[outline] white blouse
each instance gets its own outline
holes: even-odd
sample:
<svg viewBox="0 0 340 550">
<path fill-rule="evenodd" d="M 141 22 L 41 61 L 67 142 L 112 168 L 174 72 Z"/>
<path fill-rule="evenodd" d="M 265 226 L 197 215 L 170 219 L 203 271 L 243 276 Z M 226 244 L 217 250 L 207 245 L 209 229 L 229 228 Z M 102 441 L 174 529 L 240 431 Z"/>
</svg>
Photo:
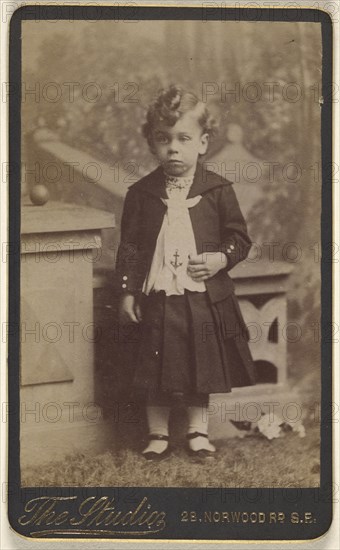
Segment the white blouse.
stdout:
<svg viewBox="0 0 340 550">
<path fill-rule="evenodd" d="M 194 234 L 188 209 L 195 207 L 201 199 L 201 194 L 191 199 L 186 199 L 193 181 L 193 177 L 176 177 L 166 176 L 166 185 L 167 199 L 161 199 L 167 208 L 160 231 L 150 269 L 145 279 L 142 291 L 148 295 L 151 290 L 158 291 L 164 290 L 167 295 L 183 295 L 185 289 L 203 293 L 206 289 L 204 282 L 194 281 L 187 272 L 189 257 L 197 254 Z"/>
</svg>

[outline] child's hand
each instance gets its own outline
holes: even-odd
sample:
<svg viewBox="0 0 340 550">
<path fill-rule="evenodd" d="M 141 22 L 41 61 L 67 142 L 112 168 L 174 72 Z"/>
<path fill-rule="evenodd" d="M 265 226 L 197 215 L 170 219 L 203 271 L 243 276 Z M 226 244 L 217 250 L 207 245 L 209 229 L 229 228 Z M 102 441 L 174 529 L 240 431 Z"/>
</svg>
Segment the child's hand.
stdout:
<svg viewBox="0 0 340 550">
<path fill-rule="evenodd" d="M 189 256 L 188 268 L 187 269 L 188 273 L 194 281 L 200 282 L 212 277 L 220 270 L 226 267 L 228 262 L 227 257 L 224 253 L 220 252 L 214 253 L 204 253 L 199 255 L 193 256 Z"/>
<path fill-rule="evenodd" d="M 137 301 L 134 295 L 130 294 L 125 294 L 121 299 L 119 310 L 119 316 L 121 324 L 126 324 L 130 322 L 139 323 L 142 319 L 140 306 Z"/>
</svg>

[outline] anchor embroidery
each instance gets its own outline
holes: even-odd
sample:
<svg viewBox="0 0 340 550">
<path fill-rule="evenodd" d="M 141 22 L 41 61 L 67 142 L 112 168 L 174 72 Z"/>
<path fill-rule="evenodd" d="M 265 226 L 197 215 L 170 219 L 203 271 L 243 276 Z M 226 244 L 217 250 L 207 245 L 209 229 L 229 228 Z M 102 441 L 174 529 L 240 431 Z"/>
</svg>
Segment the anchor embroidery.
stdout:
<svg viewBox="0 0 340 550">
<path fill-rule="evenodd" d="M 172 266 L 176 269 L 184 264 L 182 262 L 178 262 L 178 260 L 180 256 L 178 253 L 178 249 L 176 249 L 175 253 L 173 255 L 175 259 L 175 261 L 172 261 L 170 262 Z"/>
</svg>

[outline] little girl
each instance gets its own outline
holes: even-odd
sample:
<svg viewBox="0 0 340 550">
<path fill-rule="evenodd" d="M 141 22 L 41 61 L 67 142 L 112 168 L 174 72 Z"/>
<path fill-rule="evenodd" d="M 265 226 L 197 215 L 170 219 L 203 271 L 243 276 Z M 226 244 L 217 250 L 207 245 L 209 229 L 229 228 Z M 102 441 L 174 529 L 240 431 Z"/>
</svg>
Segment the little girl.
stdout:
<svg viewBox="0 0 340 550">
<path fill-rule="evenodd" d="M 234 285 L 227 272 L 247 257 L 251 243 L 231 182 L 206 169 L 199 159 L 207 150 L 209 139 L 215 132 L 215 124 L 205 105 L 192 93 L 173 85 L 162 91 L 149 109 L 143 131 L 151 151 L 158 160 L 159 167 L 130 187 L 126 196 L 121 225 L 121 240 L 117 260 L 117 270 L 121 292 L 120 314 L 122 322 L 140 323 L 141 341 L 133 384 L 146 390 L 149 442 L 142 455 L 149 460 L 161 460 L 169 454 L 168 420 L 173 397 L 179 394 L 183 397 L 187 406 L 189 420 L 187 438 L 189 453 L 203 457 L 212 456 L 217 449 L 209 442 L 205 410 L 208 406 L 209 394 L 230 392 L 233 387 L 255 384 L 254 367 L 248 345 L 248 335 L 234 291 Z"/>
</svg>

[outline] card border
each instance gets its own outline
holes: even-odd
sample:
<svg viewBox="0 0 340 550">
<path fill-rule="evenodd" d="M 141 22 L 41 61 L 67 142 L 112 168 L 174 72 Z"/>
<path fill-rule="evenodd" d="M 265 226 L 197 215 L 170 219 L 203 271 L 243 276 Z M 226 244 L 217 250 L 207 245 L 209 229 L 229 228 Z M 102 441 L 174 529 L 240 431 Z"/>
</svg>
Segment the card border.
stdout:
<svg viewBox="0 0 340 550">
<path fill-rule="evenodd" d="M 20 123 L 21 54 L 20 43 L 20 27 L 23 20 L 40 18 L 36 5 L 25 5 L 14 12 L 10 24 L 10 60 L 9 71 L 10 81 L 18 92 L 10 95 L 9 114 L 9 160 L 10 164 L 9 227 L 10 242 L 15 253 L 10 254 L 9 261 L 9 323 L 16 323 L 19 318 L 20 296 L 20 149 L 21 128 Z M 328 527 L 316 536 L 321 537 L 328 529 L 332 520 L 332 464 L 328 461 L 332 454 L 332 368 L 321 367 L 321 402 L 322 408 L 321 425 L 322 431 L 320 488 L 310 488 L 302 489 L 308 503 L 311 497 L 324 503 L 323 507 L 327 512 L 328 523 L 324 520 L 323 527 Z M 12 487 L 18 487 L 18 496 L 27 499 L 27 494 L 38 491 L 53 495 L 54 487 L 20 488 L 19 433 L 19 334 L 9 334 L 8 382 L 9 392 L 9 481 Z M 329 181 L 329 168 L 332 164 L 332 102 L 324 101 L 321 118 L 322 168 L 323 183 L 322 188 L 321 240 L 323 252 L 332 240 L 333 221 L 332 214 L 332 181 Z M 317 16 L 322 28 L 323 65 L 322 88 L 326 91 L 332 84 L 333 41 L 332 32 L 332 20 L 325 11 L 302 7 L 305 18 L 298 21 L 310 21 Z M 191 5 L 185 7 L 150 5 L 132 6 L 141 20 L 156 19 L 166 19 L 165 12 L 170 16 L 166 18 L 201 20 L 203 8 Z M 327 328 L 332 320 L 332 262 L 322 259 L 321 266 L 322 284 L 321 291 L 322 313 L 321 324 Z M 250 15 L 260 12 L 266 17 L 261 21 L 288 21 L 284 16 L 288 8 L 240 8 L 225 7 L 227 20 L 248 20 L 243 18 L 245 11 Z M 332 343 L 323 341 L 321 346 L 322 354 L 321 365 L 332 365 Z M 9 517 L 12 528 L 21 536 L 32 538 L 21 532 L 13 524 L 18 516 L 14 517 L 15 501 L 15 493 L 9 493 Z M 74 18 L 80 20 L 85 7 L 90 15 L 93 7 L 85 5 L 77 6 L 71 4 Z M 218 539 L 195 539 L 195 542 L 236 542 L 251 541 L 246 536 L 234 540 Z M 144 493 L 159 491 L 188 491 L 186 488 L 158 488 L 140 487 Z M 141 539 L 139 542 L 159 542 L 163 540 L 189 542 L 193 539 L 173 538 Z M 220 20 L 221 14 L 220 8 L 209 8 L 209 20 Z M 293 542 L 293 539 L 252 538 L 253 542 L 268 541 Z M 131 10 L 121 5 L 120 10 L 125 19 L 131 18 Z M 101 6 L 106 13 L 111 13 L 114 8 L 108 4 Z M 64 5 L 59 7 L 68 19 L 69 7 Z M 123 541 L 135 541 L 140 539 L 133 538 L 113 539 L 110 536 L 109 540 Z M 52 18 L 49 11 L 45 5 L 45 19 Z M 72 541 L 84 539 L 68 536 L 67 539 Z M 47 540 L 67 540 L 63 537 L 50 538 Z M 95 537 L 90 540 L 108 540 L 107 539 Z M 314 538 L 294 539 L 310 541 Z M 100 488 L 109 492 L 113 488 Z M 321 490 L 326 488 L 325 494 L 321 496 Z M 286 489 L 274 489 L 280 493 Z M 99 6 L 93 8 L 94 15 Z M 198 488 L 189 491 L 202 491 Z M 322 328 L 323 337 L 326 331 Z"/>
</svg>

